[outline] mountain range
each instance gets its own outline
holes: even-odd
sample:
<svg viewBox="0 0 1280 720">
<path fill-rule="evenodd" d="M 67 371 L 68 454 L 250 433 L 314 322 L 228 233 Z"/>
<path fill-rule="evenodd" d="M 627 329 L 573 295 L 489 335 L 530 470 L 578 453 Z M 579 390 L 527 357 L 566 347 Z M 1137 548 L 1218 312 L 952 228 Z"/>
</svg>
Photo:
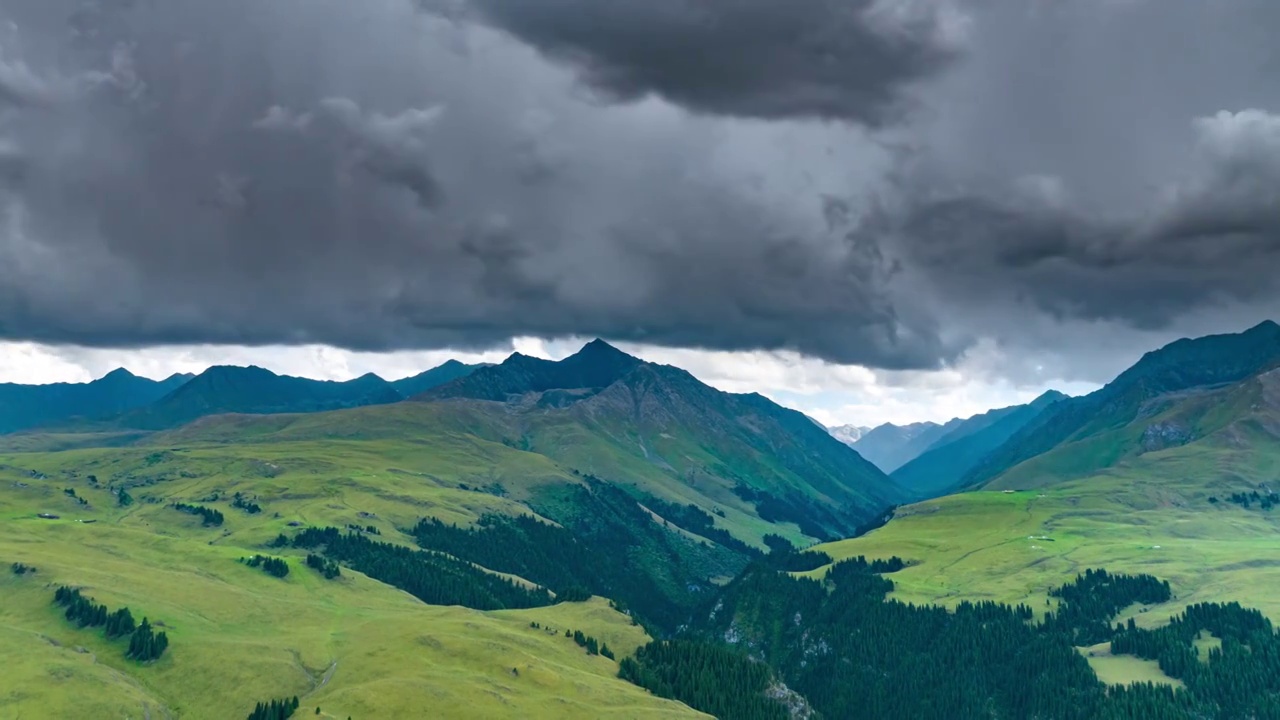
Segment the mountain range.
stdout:
<svg viewBox="0 0 1280 720">
<path fill-rule="evenodd" d="M 194 376 L 183 374 L 176 374 L 162 381 L 156 381 L 136 376 L 123 369 L 118 369 L 99 379 L 86 383 L 63 383 L 40 385 L 0 384 L 0 433 L 9 433 L 45 425 L 64 423 L 78 419 L 103 418 L 123 413 L 158 401 L 188 382 Z"/>
<path fill-rule="evenodd" d="M 215 366 L 194 377 L 175 379 L 167 393 L 136 394 L 113 416 L 101 406 L 77 410 L 71 418 L 90 418 L 37 427 L 30 421 L 17 449 L 36 450 L 41 431 L 56 439 L 47 449 L 93 446 L 230 442 L 250 434 L 263 440 L 299 441 L 349 437 L 396 442 L 412 437 L 459 433 L 545 456 L 562 467 L 635 486 L 646 493 L 724 513 L 726 528 L 757 543 L 768 523 L 797 538 L 832 539 L 848 535 L 887 508 L 909 496 L 887 476 L 803 414 L 782 407 L 757 394 L 735 395 L 710 388 L 680 368 L 644 362 L 598 339 L 558 362 L 515 353 L 498 365 L 468 365 L 452 362 L 416 376 L 390 383 L 371 373 L 342 383 L 278 375 L 260 367 Z M 77 432 L 84 442 L 68 442 Z"/>
<path fill-rule="evenodd" d="M 1280 326 L 1270 320 L 1241 333 L 1180 340 L 1147 354 L 1111 382 L 1092 394 L 1055 402 L 964 475 L 962 487 L 1030 487 L 1088 475 L 1146 455 L 1207 440 L 1241 447 L 1262 435 L 1268 445 L 1280 439 L 1275 420 L 1274 372 L 1280 365 Z"/>
<path fill-rule="evenodd" d="M 372 373 L 348 381 L 338 382 L 280 375 L 259 367 L 213 366 L 198 375 L 180 374 L 159 382 L 136 376 L 120 368 L 95 381 L 78 384 L 22 385 L 0 384 L 0 434 L 22 431 L 53 430 L 157 430 L 173 428 L 205 416 L 224 413 L 263 414 L 314 412 L 397 402 L 462 377 L 487 364 L 466 365 L 452 359 L 438 367 L 404 379 L 389 382 Z"/>
</svg>

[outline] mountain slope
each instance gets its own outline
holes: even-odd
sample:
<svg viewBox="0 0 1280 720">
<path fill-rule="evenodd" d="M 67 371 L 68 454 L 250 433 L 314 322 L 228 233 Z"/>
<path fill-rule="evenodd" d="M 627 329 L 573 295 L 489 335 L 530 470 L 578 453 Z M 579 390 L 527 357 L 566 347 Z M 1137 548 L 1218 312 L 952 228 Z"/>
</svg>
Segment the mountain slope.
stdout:
<svg viewBox="0 0 1280 720">
<path fill-rule="evenodd" d="M 614 482 L 636 482 L 669 501 L 693 502 L 709 512 L 733 507 L 748 513 L 757 527 L 745 536 L 757 540 L 770 522 L 794 522 L 810 537 L 821 538 L 850 534 L 861 524 L 904 496 L 900 489 L 882 473 L 803 414 L 787 410 L 759 395 L 734 395 L 711 388 L 681 369 L 643 362 L 597 339 L 559 363 L 516 355 L 499 365 L 483 369 L 414 398 L 421 401 L 462 403 L 482 414 L 498 414 L 519 433 L 519 446 Z M 473 423 L 467 430 L 485 434 Z"/>
<path fill-rule="evenodd" d="M 108 417 L 154 402 L 192 379 L 190 375 L 174 375 L 160 382 L 136 376 L 123 369 L 118 369 L 97 380 L 81 384 L 63 383 L 43 385 L 0 384 L 0 434 L 79 419 L 92 419 Z"/>
<path fill-rule="evenodd" d="M 958 427 L 962 421 L 956 418 L 943 425 L 931 422 L 923 422 L 902 426 L 886 423 L 870 430 L 850 446 L 859 454 L 885 472 L 890 473 L 913 459 L 926 450 L 943 437 Z"/>
<path fill-rule="evenodd" d="M 390 382 L 391 386 L 405 398 L 412 397 L 431 389 L 469 375 L 477 369 L 490 366 L 490 364 L 465 364 L 455 360 L 449 360 L 439 366 L 413 376 Z"/>
<path fill-rule="evenodd" d="M 1124 448 L 1103 442 L 1094 442 L 1087 448 L 1070 446 L 1090 438 L 1120 431 L 1142 416 L 1152 415 L 1160 406 L 1159 398 L 1197 389 L 1235 383 L 1280 365 L 1280 325 L 1267 321 L 1244 332 L 1180 340 L 1146 355 L 1112 382 L 1092 394 L 1058 402 L 1018 432 L 965 476 L 962 483 L 968 487 L 981 486 L 1029 460 L 1056 450 L 1062 455 L 1071 455 L 1071 462 L 1058 463 L 1065 477 L 1078 477 L 1114 463 L 1124 452 Z"/>
<path fill-rule="evenodd" d="M 943 494 L 959 485 L 966 473 L 1049 407 L 1067 396 L 1051 390 L 1028 404 L 999 409 L 970 418 L 954 431 L 936 442 L 930 449 L 893 472 L 891 476 L 898 484 L 918 498 L 932 497 Z"/>
<path fill-rule="evenodd" d="M 125 413 L 112 422 L 118 427 L 156 430 L 176 427 L 208 415 L 231 413 L 258 414 L 314 412 L 344 408 L 397 402 L 404 398 L 389 383 L 375 375 L 370 374 L 345 382 L 323 381 L 278 375 L 260 367 L 215 366 L 150 405 Z"/>
</svg>

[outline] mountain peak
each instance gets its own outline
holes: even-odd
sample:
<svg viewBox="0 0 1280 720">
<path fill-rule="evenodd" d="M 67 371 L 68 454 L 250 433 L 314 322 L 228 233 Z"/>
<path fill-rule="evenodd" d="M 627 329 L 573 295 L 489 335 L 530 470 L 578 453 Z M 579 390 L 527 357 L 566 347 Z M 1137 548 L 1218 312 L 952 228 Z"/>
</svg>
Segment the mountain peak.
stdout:
<svg viewBox="0 0 1280 720">
<path fill-rule="evenodd" d="M 626 358 L 638 361 L 638 359 L 622 351 L 600 338 L 596 338 L 582 347 L 575 355 L 579 357 L 590 357 L 601 358 L 605 357 L 620 358 Z"/>
<path fill-rule="evenodd" d="M 1280 325 L 1272 320 L 1268 319 L 1263 321 L 1251 328 L 1245 331 L 1244 334 L 1251 335 L 1275 335 L 1280 334 Z"/>
<path fill-rule="evenodd" d="M 138 377 L 126 369 L 122 367 L 111 371 L 102 377 L 100 380 L 107 381 L 116 381 L 135 378 Z"/>
<path fill-rule="evenodd" d="M 1032 401 L 1029 405 L 1037 407 L 1050 404 L 1070 397 L 1056 390 L 1050 389 L 1042 394 Z"/>
</svg>

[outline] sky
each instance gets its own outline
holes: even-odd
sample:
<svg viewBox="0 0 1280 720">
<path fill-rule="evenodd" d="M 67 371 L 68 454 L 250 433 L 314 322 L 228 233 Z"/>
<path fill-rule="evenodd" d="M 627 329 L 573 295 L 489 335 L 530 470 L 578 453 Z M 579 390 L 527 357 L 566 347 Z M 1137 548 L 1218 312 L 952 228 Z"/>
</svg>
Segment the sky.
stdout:
<svg viewBox="0 0 1280 720">
<path fill-rule="evenodd" d="M 244 363 L 317 378 L 409 375 L 447 359 L 498 360 L 513 349 L 555 359 L 598 335 L 646 359 L 680 365 L 723 390 L 762 392 L 829 424 L 943 420 L 1029 400 L 1050 387 L 1076 394 L 1101 385 L 1148 350 L 1183 336 L 1239 331 L 1280 314 L 1280 46 L 1280 4 L 1270 0 L 734 0 L 540 0 L 0 0 L 0 382 L 84 381 L 119 366 L 150 376 Z"/>
</svg>

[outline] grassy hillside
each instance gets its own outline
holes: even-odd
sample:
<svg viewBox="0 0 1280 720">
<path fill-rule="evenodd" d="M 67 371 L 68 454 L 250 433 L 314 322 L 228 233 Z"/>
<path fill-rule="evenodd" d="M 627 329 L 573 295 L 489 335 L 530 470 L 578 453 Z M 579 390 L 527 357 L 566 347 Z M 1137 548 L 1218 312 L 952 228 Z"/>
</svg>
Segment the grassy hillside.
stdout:
<svg viewBox="0 0 1280 720">
<path fill-rule="evenodd" d="M 482 470 L 515 486 L 517 477 L 532 485 L 555 476 L 555 468 L 507 447 L 440 443 L 412 451 L 353 447 L 340 442 L 321 445 L 168 451 L 91 450 L 0 458 L 0 557 L 6 569 L 0 580 L 0 654 L 8 671 L 0 685 L 0 715 L 17 718 L 58 716 L 224 718 L 245 716 L 259 700 L 300 695 L 302 716 L 372 718 L 420 715 L 507 717 L 680 717 L 694 713 L 616 679 L 616 663 L 584 652 L 562 630 L 580 630 L 609 644 L 621 656 L 646 640 L 643 630 L 601 600 L 516 611 L 481 612 L 455 607 L 433 607 L 347 568 L 337 580 L 326 580 L 305 566 L 297 550 L 264 550 L 264 543 L 294 522 L 310 525 L 375 525 L 387 540 L 410 543 L 397 529 L 424 514 L 467 521 L 489 510 L 512 510 L 514 501 L 484 492 L 460 490 L 456 484 Z M 125 661 L 120 641 L 106 642 L 99 631 L 74 628 L 51 603 L 55 586 L 74 585 L 96 600 L 163 623 L 172 647 L 154 666 Z M 171 501 L 201 502 L 216 495 L 227 522 L 216 529 L 168 506 Z M 292 571 L 280 580 L 236 561 L 262 551 L 286 558 Z M 235 490 L 253 496 L 264 510 L 253 516 L 230 506 L 225 499 Z M 110 486 L 128 486 L 134 504 L 121 508 Z M 20 577 L 6 570 L 13 561 L 38 568 Z M 393 467 L 413 461 L 414 473 Z M 59 515 L 57 520 L 39 519 L 37 512 Z"/>
<path fill-rule="evenodd" d="M 1059 402 L 1025 426 L 966 475 L 962 483 L 968 487 L 979 487 L 1023 463 L 1046 453 L 1103 435 L 1114 435 L 1160 406 L 1160 399 L 1203 388 L 1235 384 L 1276 367 L 1280 362 L 1280 325 L 1269 321 L 1241 333 L 1180 340 L 1150 353 L 1103 388 L 1088 395 Z M 1126 449 L 1107 440 L 1087 447 L 1075 446 L 1063 453 L 1074 459 L 1068 463 L 1082 463 L 1069 470 L 1076 477 L 1086 476 L 1091 470 L 1108 466 L 1119 459 Z"/>
<path fill-rule="evenodd" d="M 894 576 L 901 600 L 955 605 L 959 601 L 988 599 L 1045 608 L 1048 589 L 1085 568 L 1104 567 L 1115 572 L 1148 573 L 1171 581 L 1176 597 L 1168 606 L 1137 614 L 1137 620 L 1164 618 L 1191 602 L 1236 600 L 1280 620 L 1280 546 L 1274 541 L 1280 529 L 1280 512 L 1252 506 L 1249 510 L 1224 500 L 1233 493 L 1250 491 L 1273 481 L 1280 471 L 1280 450 L 1270 437 L 1254 436 L 1235 446 L 1216 441 L 1152 452 L 1092 477 L 1033 490 L 986 490 L 954 495 L 901 508 L 891 522 L 865 536 L 818 547 L 836 559 L 864 554 L 870 557 L 901 556 L 914 564 Z"/>
</svg>

